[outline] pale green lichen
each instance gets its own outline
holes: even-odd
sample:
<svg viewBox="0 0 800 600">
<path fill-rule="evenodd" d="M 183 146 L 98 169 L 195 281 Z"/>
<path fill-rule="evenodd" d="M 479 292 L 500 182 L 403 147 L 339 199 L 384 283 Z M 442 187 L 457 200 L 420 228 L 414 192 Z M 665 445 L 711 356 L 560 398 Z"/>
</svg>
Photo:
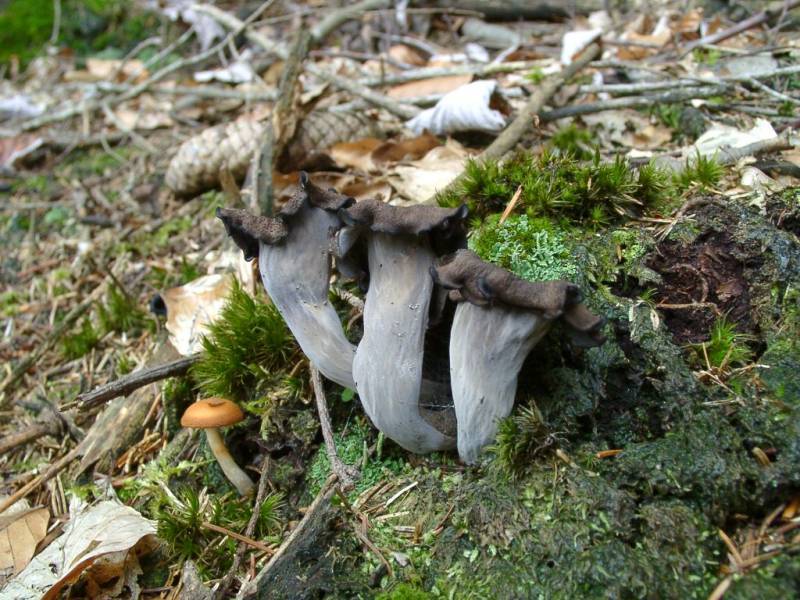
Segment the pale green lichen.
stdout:
<svg viewBox="0 0 800 600">
<path fill-rule="evenodd" d="M 546 220 L 529 218 L 526 214 L 510 218 L 501 224 L 496 217 L 491 217 L 470 236 L 469 247 L 484 259 L 510 270 L 521 278 L 531 281 L 543 281 L 561 279 L 574 279 L 578 273 L 578 266 L 573 260 L 566 235 L 562 232 L 553 228 Z"/>
</svg>

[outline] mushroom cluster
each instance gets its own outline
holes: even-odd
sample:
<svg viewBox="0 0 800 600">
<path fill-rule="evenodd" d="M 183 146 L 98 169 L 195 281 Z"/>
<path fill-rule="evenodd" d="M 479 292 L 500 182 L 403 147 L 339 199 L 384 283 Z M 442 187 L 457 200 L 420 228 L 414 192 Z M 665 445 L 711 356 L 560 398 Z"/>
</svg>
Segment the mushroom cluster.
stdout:
<svg viewBox="0 0 800 600">
<path fill-rule="evenodd" d="M 397 207 L 374 199 L 357 202 L 332 190 L 320 190 L 302 173 L 297 193 L 275 217 L 254 216 L 242 210 L 219 209 L 217 215 L 249 261 L 257 256 L 264 286 L 306 355 L 325 377 L 357 391 L 367 414 L 378 430 L 407 450 L 418 453 L 458 448 L 460 458 L 474 464 L 482 447 L 494 440 L 499 419 L 507 417 L 513 407 L 518 374 L 527 355 L 556 319 L 562 319 L 578 341 L 588 346 L 602 343 L 601 320 L 584 307 L 578 287 L 565 281 L 530 283 L 466 250 L 466 205 L 455 209 L 426 206 Z M 356 346 L 347 340 L 340 320 L 328 297 L 333 262 L 341 276 L 358 281 L 366 291 L 362 338 Z M 444 357 L 432 357 L 430 334 L 434 327 L 449 337 L 449 350 Z M 447 301 L 457 305 L 451 322 L 445 317 Z M 447 366 L 432 375 L 430 365 L 436 359 Z"/>
</svg>

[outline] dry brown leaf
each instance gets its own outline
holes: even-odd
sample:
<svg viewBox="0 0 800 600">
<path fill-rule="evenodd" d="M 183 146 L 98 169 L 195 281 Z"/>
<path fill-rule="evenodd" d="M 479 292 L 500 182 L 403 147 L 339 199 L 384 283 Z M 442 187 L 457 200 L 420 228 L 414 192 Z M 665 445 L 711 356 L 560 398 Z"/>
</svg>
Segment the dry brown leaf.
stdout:
<svg viewBox="0 0 800 600">
<path fill-rule="evenodd" d="M 404 160 L 417 160 L 423 157 L 431 150 L 440 145 L 439 139 L 435 136 L 429 133 L 425 133 L 414 138 L 395 141 L 388 141 L 375 148 L 372 152 L 372 158 L 376 163 L 397 162 Z"/>
<path fill-rule="evenodd" d="M 398 44 L 390 47 L 388 51 L 388 56 L 395 60 L 409 65 L 418 66 L 425 66 L 428 61 L 419 51 L 404 44 Z"/>
<path fill-rule="evenodd" d="M 592 115 L 585 115 L 584 122 L 593 128 L 598 139 L 602 144 L 607 145 L 612 143 L 639 150 L 660 148 L 671 139 L 672 133 L 667 127 L 652 124 L 648 117 L 634 110 L 614 110 Z"/>
<path fill-rule="evenodd" d="M 692 10 L 680 16 L 673 29 L 676 33 L 680 33 L 682 40 L 687 40 L 696 39 L 699 35 L 703 17 L 703 12 L 701 8 L 697 10 Z"/>
<path fill-rule="evenodd" d="M 43 140 L 40 136 L 32 134 L 23 134 L 12 137 L 4 138 L 0 138 L 0 167 L 14 168 L 15 164 L 21 159 L 33 152 L 43 144 Z"/>
<path fill-rule="evenodd" d="M 216 319 L 223 307 L 233 282 L 233 276 L 229 274 L 215 274 L 201 277 L 181 286 L 169 289 L 161 293 L 167 312 L 166 328 L 169 333 L 170 341 L 179 353 L 186 356 L 196 353 L 202 349 L 201 339 L 208 331 L 207 326 Z"/>
<path fill-rule="evenodd" d="M 387 177 L 392 186 L 401 196 L 414 203 L 423 202 L 445 187 L 462 172 L 467 155 L 466 151 L 459 145 L 450 141 L 447 145 L 434 148 L 423 159 L 394 167 L 389 173 Z"/>
<path fill-rule="evenodd" d="M 370 198 L 375 198 L 387 202 L 391 200 L 393 189 L 384 179 L 372 179 L 369 181 L 357 180 L 350 184 L 340 188 L 341 193 L 351 197 L 358 201 Z"/>
<path fill-rule="evenodd" d="M 34 556 L 37 544 L 45 537 L 50 516 L 49 510 L 45 508 L 36 508 L 0 517 L 0 585 L 10 576 L 18 573 L 24 569 Z"/>
<path fill-rule="evenodd" d="M 389 89 L 388 96 L 398 99 L 432 95 L 435 94 L 445 94 L 469 83 L 472 79 L 472 75 L 455 75 L 449 76 L 437 77 L 400 84 Z"/>
<path fill-rule="evenodd" d="M 125 61 L 108 59 L 88 58 L 86 62 L 86 69 L 68 71 L 64 76 L 64 80 L 70 82 L 90 82 L 115 80 L 120 82 L 134 76 L 133 81 L 138 82 L 144 81 L 150 75 L 141 60 L 135 59 Z"/>
<path fill-rule="evenodd" d="M 372 154 L 375 149 L 384 145 L 384 141 L 376 138 L 363 138 L 363 139 L 335 144 L 329 149 L 328 153 L 335 163 L 341 167 L 346 168 L 354 168 L 366 172 L 371 172 L 377 168 L 372 158 Z"/>
<path fill-rule="evenodd" d="M 7 584 L 3 591 L 6 598 L 41 598 L 48 600 L 58 598 L 64 587 L 75 582 L 82 577 L 87 581 L 87 597 L 117 597 L 122 591 L 123 584 L 129 588 L 131 597 L 137 597 L 139 590 L 135 578 L 141 571 L 136 557 L 155 548 L 155 523 L 144 518 L 135 510 L 116 501 L 103 501 L 91 507 L 75 504 L 70 507 L 71 519 L 65 526 L 64 533 L 33 559 L 21 573 Z"/>
</svg>

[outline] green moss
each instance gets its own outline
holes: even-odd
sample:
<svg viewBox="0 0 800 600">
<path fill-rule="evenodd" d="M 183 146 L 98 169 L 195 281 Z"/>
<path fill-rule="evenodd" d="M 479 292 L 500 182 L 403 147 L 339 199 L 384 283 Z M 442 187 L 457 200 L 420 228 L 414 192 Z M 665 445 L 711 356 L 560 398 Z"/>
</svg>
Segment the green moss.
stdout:
<svg viewBox="0 0 800 600">
<path fill-rule="evenodd" d="M 390 591 L 380 593 L 376 596 L 376 600 L 429 600 L 433 597 L 428 592 L 415 586 L 405 583 L 394 586 Z"/>
<path fill-rule="evenodd" d="M 236 282 L 218 319 L 209 328 L 209 334 L 203 338 L 203 354 L 191 370 L 192 375 L 205 395 L 245 400 L 255 398 L 263 391 L 264 387 L 285 366 L 286 360 L 296 352 L 296 344 L 275 305 L 262 303 L 252 297 Z"/>
<path fill-rule="evenodd" d="M 113 332 L 120 333 L 140 331 L 144 326 L 146 319 L 146 315 L 133 298 L 115 284 L 109 287 L 105 302 L 98 306 L 98 317 L 103 332 Z"/>
<path fill-rule="evenodd" d="M 674 185 L 681 191 L 691 190 L 690 189 L 700 192 L 711 190 L 717 186 L 721 179 L 724 173 L 724 168 L 717 162 L 715 158 L 701 155 L 699 153 L 693 158 L 687 158 L 684 168 L 675 174 L 673 178 Z"/>
<path fill-rule="evenodd" d="M 596 147 L 592 142 L 593 138 L 589 130 L 583 128 L 579 128 L 573 123 L 563 127 L 553 134 L 548 143 L 549 147 L 555 152 L 571 156 L 579 160 L 589 160 L 595 155 Z"/>
<path fill-rule="evenodd" d="M 353 426 L 345 435 L 334 433 L 334 439 L 339 457 L 345 464 L 357 467 L 361 473 L 361 477 L 356 483 L 356 487 L 351 494 L 355 495 L 371 487 L 383 479 L 401 473 L 405 467 L 405 461 L 394 457 L 384 457 L 378 454 L 366 460 L 368 445 L 368 437 L 371 433 L 371 428 L 364 423 Z M 324 445 L 320 445 L 306 472 L 306 478 L 308 491 L 313 497 L 318 493 L 330 473 L 330 462 Z"/>
<path fill-rule="evenodd" d="M 750 361 L 753 356 L 752 350 L 747 346 L 747 342 L 752 340 L 752 336 L 745 335 L 737 332 L 735 324 L 723 317 L 717 319 L 712 326 L 709 336 L 709 341 L 695 347 L 698 363 L 705 366 L 706 357 L 711 367 L 720 368 L 742 366 Z"/>
<path fill-rule="evenodd" d="M 90 318 L 87 317 L 82 320 L 78 331 L 64 337 L 62 341 L 62 352 L 66 360 L 71 360 L 79 358 L 85 355 L 93 349 L 99 342 L 102 334 L 94 327 Z"/>
<path fill-rule="evenodd" d="M 502 420 L 499 425 L 495 444 L 489 448 L 496 455 L 495 464 L 507 475 L 512 478 L 517 478 L 523 474 L 537 456 L 554 449 L 557 445 L 559 437 L 557 433 L 552 432 L 536 405 L 532 404 L 529 406 L 518 408 L 513 415 Z"/>
<path fill-rule="evenodd" d="M 631 169 L 621 156 L 610 162 L 602 162 L 597 153 L 591 162 L 581 162 L 570 156 L 547 152 L 538 157 L 525 153 L 520 153 L 502 164 L 496 161 L 468 162 L 459 185 L 437 199 L 442 206 L 456 206 L 466 200 L 473 214 L 481 216 L 502 210 L 517 189 L 521 188 L 519 205 L 530 217 L 548 217 L 598 227 L 625 215 L 635 215 L 642 211 L 642 199 L 652 202 L 666 194 L 663 177 L 654 185 L 656 170 L 648 168 L 644 175 Z"/>
<path fill-rule="evenodd" d="M 498 215 L 492 215 L 486 219 L 483 225 L 471 233 L 468 246 L 484 259 L 510 270 L 520 277 L 532 281 L 540 281 L 560 279 L 574 279 L 578 272 L 578 266 L 575 262 L 566 235 L 552 226 L 547 220 L 530 218 L 526 215 L 510 217 L 500 225 Z"/>
</svg>

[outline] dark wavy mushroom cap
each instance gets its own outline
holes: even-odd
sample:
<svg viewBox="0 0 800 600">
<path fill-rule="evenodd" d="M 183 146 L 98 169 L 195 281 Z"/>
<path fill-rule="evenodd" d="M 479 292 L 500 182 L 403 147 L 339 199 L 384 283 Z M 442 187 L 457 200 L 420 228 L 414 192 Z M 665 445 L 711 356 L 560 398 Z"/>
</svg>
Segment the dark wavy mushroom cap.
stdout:
<svg viewBox="0 0 800 600">
<path fill-rule="evenodd" d="M 452 448 L 455 444 L 451 428 L 442 426 L 442 410 L 432 415 L 428 408 L 420 406 L 420 397 L 428 399 L 436 395 L 437 384 L 422 378 L 425 338 L 430 320 L 430 309 L 434 286 L 427 271 L 435 261 L 437 247 L 451 251 L 465 244 L 464 221 L 467 207 L 452 209 L 414 205 L 405 207 L 391 206 L 377 200 L 364 200 L 338 212 L 348 226 L 339 231 L 334 242 L 339 260 L 352 255 L 358 237 L 366 247 L 367 264 L 360 267 L 369 274 L 369 282 L 364 311 L 364 334 L 357 348 L 353 371 L 356 387 L 365 410 L 376 427 L 406 450 L 421 453 Z M 359 270 L 347 265 L 352 273 Z"/>
<path fill-rule="evenodd" d="M 562 314 L 565 307 L 580 302 L 581 296 L 578 286 L 565 281 L 529 282 L 498 266 L 482 260 L 477 254 L 470 250 L 463 249 L 439 260 L 436 266 L 431 268 L 431 275 L 436 283 L 447 289 L 459 292 L 452 299 L 462 299 L 477 305 L 485 305 L 497 302 L 508 305 L 542 312 L 546 318 L 556 318 Z"/>
<path fill-rule="evenodd" d="M 258 216 L 241 209 L 217 208 L 216 215 L 224 224 L 226 232 L 243 252 L 245 260 L 250 261 L 258 256 L 259 242 L 269 245 L 275 245 L 284 241 L 288 234 L 288 230 L 285 223 L 280 218 L 274 218 Z"/>
<path fill-rule="evenodd" d="M 303 351 L 324 376 L 346 387 L 353 388 L 352 365 L 355 348 L 346 338 L 338 314 L 328 300 L 330 273 L 330 234 L 342 226 L 337 212 L 352 203 L 353 199 L 333 191 L 326 191 L 312 184 L 305 173 L 301 173 L 299 187 L 292 199 L 275 218 L 253 215 L 241 210 L 221 209 L 217 212 L 229 233 L 248 259 L 258 256 L 262 281 L 271 299 L 283 317 Z"/>
<path fill-rule="evenodd" d="M 354 198 L 341 194 L 333 189 L 324 190 L 311 182 L 306 172 L 301 171 L 299 177 L 299 186 L 297 191 L 279 212 L 278 216 L 285 219 L 290 218 L 297 214 L 303 206 L 307 203 L 314 207 L 333 212 L 349 207 L 355 202 Z"/>
<path fill-rule="evenodd" d="M 458 302 L 450 336 L 450 373 L 457 423 L 458 450 L 463 462 L 476 463 L 481 449 L 494 440 L 499 420 L 508 416 L 513 408 L 519 371 L 527 355 L 549 329 L 554 319 L 561 316 L 584 345 L 598 345 L 605 341 L 600 331 L 604 321 L 579 303 L 581 295 L 578 287 L 566 281 L 528 282 L 497 266 L 484 261 L 471 251 L 461 250 L 440 260 L 431 270 L 433 280 L 451 290 L 450 299 Z"/>
</svg>

